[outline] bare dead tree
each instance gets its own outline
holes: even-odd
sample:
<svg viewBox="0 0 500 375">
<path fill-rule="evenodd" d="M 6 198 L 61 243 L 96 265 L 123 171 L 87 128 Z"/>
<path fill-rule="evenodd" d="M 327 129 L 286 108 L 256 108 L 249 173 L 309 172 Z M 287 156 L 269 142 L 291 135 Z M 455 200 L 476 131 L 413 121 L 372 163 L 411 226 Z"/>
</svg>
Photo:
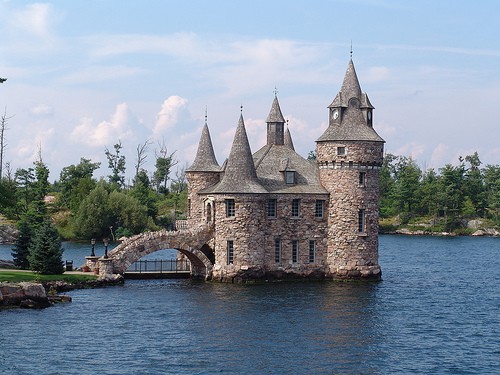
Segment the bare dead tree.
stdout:
<svg viewBox="0 0 500 375">
<path fill-rule="evenodd" d="M 136 155 L 135 173 L 135 177 L 136 179 L 138 175 L 147 158 L 148 147 L 152 144 L 151 140 L 147 139 L 143 144 L 139 144 L 136 149 L 137 154 Z"/>
<path fill-rule="evenodd" d="M 5 150 L 7 146 L 5 135 L 5 131 L 9 129 L 7 127 L 8 120 L 12 118 L 14 116 L 8 117 L 7 118 L 6 110 L 6 108 L 0 120 L 0 180 L 3 176 L 3 172 L 4 160 Z"/>
<path fill-rule="evenodd" d="M 156 160 L 155 165 L 155 170 L 153 174 L 153 182 L 158 192 L 166 193 L 168 180 L 170 179 L 169 175 L 173 166 L 177 165 L 178 160 L 174 159 L 175 152 L 169 153 L 164 137 L 160 143 L 159 141 L 159 151 L 155 150 L 155 156 Z"/>
</svg>

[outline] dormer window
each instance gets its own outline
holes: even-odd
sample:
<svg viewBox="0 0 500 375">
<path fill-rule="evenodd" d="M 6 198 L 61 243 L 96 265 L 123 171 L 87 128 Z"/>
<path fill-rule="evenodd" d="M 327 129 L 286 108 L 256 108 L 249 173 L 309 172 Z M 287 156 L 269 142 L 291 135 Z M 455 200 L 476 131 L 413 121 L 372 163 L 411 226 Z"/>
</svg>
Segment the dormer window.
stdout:
<svg viewBox="0 0 500 375">
<path fill-rule="evenodd" d="M 286 184 L 294 184 L 295 182 L 295 171 L 285 171 L 285 180 Z"/>
</svg>

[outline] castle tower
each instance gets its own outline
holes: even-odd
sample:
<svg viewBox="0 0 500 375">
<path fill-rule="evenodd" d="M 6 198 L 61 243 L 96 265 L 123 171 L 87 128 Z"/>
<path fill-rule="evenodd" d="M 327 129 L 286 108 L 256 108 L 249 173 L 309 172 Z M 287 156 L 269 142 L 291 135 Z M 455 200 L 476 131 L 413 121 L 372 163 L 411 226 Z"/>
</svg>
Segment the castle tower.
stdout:
<svg viewBox="0 0 500 375">
<path fill-rule="evenodd" d="M 266 120 L 267 126 L 267 145 L 284 145 L 284 125 L 285 121 L 282 114 L 277 97 L 276 95 L 275 95 L 270 112 Z"/>
<path fill-rule="evenodd" d="M 197 193 L 201 190 L 219 183 L 221 169 L 217 162 L 214 151 L 205 115 L 205 124 L 203 128 L 194 162 L 186 171 L 186 176 L 188 184 L 188 219 L 190 224 L 197 224 L 209 221 L 213 221 L 214 216 L 213 211 L 213 202 L 208 201 Z"/>
<path fill-rule="evenodd" d="M 213 196 L 215 200 L 215 257 L 216 261 L 213 271 L 213 278 L 217 280 L 230 281 L 235 279 L 262 277 L 264 260 L 263 240 L 261 230 L 261 225 L 263 218 L 263 197 L 268 191 L 259 183 L 242 115 L 240 115 L 232 146 L 220 181 L 217 185 L 204 191 L 208 196 Z"/>
<path fill-rule="evenodd" d="M 329 106 L 329 126 L 317 141 L 317 158 L 321 183 L 330 193 L 328 214 L 327 263 L 330 275 L 336 278 L 370 278 L 379 279 L 382 273 L 378 261 L 378 228 L 379 174 L 383 159 L 383 146 L 385 142 L 373 128 L 373 108 L 366 94 L 362 93 L 352 59 L 349 62 L 341 89 Z"/>
</svg>

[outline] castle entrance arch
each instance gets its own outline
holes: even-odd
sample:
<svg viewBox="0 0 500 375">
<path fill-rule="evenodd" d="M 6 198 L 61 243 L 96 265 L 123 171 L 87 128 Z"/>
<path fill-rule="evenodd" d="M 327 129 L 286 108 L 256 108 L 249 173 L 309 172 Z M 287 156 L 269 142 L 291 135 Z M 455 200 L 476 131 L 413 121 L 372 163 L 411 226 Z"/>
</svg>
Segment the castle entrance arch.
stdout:
<svg viewBox="0 0 500 375">
<path fill-rule="evenodd" d="M 186 256 L 191 263 L 191 276 L 194 278 L 211 279 L 213 266 L 215 258 L 212 257 L 213 252 L 209 244 L 213 236 L 212 226 L 208 225 L 200 226 L 195 229 L 186 229 L 175 231 L 170 231 L 164 230 L 144 233 L 128 238 L 108 253 L 108 259 L 99 259 L 100 269 L 112 270 L 113 274 L 123 274 L 131 264 L 148 254 L 165 249 L 175 249 Z"/>
</svg>

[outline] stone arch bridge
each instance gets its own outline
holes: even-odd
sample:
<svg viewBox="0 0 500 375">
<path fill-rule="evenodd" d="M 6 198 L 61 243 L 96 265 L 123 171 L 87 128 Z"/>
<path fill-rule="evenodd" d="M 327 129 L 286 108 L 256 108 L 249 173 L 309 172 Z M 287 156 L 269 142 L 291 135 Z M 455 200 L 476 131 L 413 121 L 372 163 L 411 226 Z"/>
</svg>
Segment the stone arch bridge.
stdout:
<svg viewBox="0 0 500 375">
<path fill-rule="evenodd" d="M 100 258 L 98 262 L 99 271 L 99 275 L 103 277 L 112 274 L 123 274 L 131 264 L 148 254 L 164 249 L 176 249 L 187 257 L 191 263 L 191 276 L 194 278 L 201 278 L 207 280 L 211 279 L 215 256 L 213 251 L 213 247 L 210 247 L 213 237 L 213 225 L 203 225 L 197 227 L 171 231 L 163 230 L 143 233 L 126 239 L 120 244 L 108 253 L 108 259 Z"/>
</svg>

